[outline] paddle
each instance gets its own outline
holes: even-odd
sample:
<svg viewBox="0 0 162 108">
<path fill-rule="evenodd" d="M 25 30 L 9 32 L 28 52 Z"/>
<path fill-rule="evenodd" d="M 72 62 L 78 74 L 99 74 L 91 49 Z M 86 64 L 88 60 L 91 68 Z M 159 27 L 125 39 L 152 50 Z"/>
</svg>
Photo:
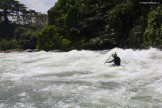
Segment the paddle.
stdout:
<svg viewBox="0 0 162 108">
<path fill-rule="evenodd" d="M 106 61 L 104 64 L 112 57 L 110 56 Z"/>
</svg>

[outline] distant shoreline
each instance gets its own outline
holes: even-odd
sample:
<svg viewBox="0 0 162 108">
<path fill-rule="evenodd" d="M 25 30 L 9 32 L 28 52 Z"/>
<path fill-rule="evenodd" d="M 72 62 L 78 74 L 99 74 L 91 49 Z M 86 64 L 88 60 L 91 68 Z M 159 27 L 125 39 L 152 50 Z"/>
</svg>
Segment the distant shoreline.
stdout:
<svg viewBox="0 0 162 108">
<path fill-rule="evenodd" d="M 6 53 L 19 52 L 37 52 L 42 50 L 34 49 L 25 49 L 27 50 L 19 49 L 12 49 L 10 50 L 0 51 L 0 53 Z M 120 47 L 122 49 L 129 49 L 138 50 L 142 50 L 146 49 L 155 48 L 161 50 L 162 50 L 162 47 L 150 47 L 152 46 L 145 48 L 122 48 Z M 50 51 L 63 52 L 68 52 L 68 51 L 58 50 L 48 50 Z M 86 49 L 78 49 L 81 50 L 87 50 L 98 51 L 100 50 Z M 99 49 L 102 50 L 111 50 L 109 49 Z M 69 51 L 73 50 L 79 50 L 77 49 L 73 49 L 69 50 Z M 115 48 L 110 48 L 112 49 L 116 48 L 114 47 Z M 118 48 L 119 48 L 119 47 L 115 47 Z M 47 52 L 48 52 L 48 51 L 47 50 Z"/>
<path fill-rule="evenodd" d="M 14 50 L 10 50 L 0 51 L 0 53 L 5 53 L 18 52 L 36 52 L 40 50 L 36 49 L 27 49 L 25 50 L 21 49 L 18 49 Z"/>
</svg>

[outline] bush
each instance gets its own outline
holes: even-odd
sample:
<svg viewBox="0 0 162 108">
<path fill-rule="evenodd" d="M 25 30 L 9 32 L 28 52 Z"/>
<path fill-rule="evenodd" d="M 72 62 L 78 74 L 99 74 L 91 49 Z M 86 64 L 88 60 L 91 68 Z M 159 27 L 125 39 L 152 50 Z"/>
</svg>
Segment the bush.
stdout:
<svg viewBox="0 0 162 108">
<path fill-rule="evenodd" d="M 2 39 L 0 42 L 0 50 L 2 51 L 6 50 L 17 49 L 18 47 L 18 43 L 17 45 L 18 42 L 17 41 L 13 39 L 14 40 L 9 41 L 5 39 Z"/>
<path fill-rule="evenodd" d="M 161 34 L 162 24 L 162 7 L 160 6 L 158 7 L 155 9 L 154 9 L 149 13 L 148 18 L 148 27 L 147 27 L 145 32 L 144 35 L 144 44 L 146 47 L 149 46 L 157 47 L 158 46 L 161 44 L 162 44 Z"/>
<path fill-rule="evenodd" d="M 68 50 L 71 44 L 71 43 L 72 42 L 67 39 L 63 39 L 62 42 L 62 49 L 64 50 Z"/>
<path fill-rule="evenodd" d="M 59 34 L 59 28 L 58 28 L 55 26 L 47 26 L 45 27 L 39 32 L 37 34 L 38 39 L 37 48 L 40 49 L 47 51 L 52 50 L 60 50 L 60 49 L 64 50 L 68 50 L 69 46 L 70 48 L 71 42 L 72 41 L 68 41 L 70 40 L 64 38 L 64 37 Z"/>
</svg>

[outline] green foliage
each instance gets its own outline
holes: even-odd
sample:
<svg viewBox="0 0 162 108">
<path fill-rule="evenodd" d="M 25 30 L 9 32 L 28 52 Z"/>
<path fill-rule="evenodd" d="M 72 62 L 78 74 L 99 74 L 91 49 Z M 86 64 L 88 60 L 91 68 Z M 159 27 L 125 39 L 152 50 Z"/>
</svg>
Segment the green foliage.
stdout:
<svg viewBox="0 0 162 108">
<path fill-rule="evenodd" d="M 92 48 L 96 47 L 97 50 L 97 46 L 99 48 L 103 48 L 101 47 L 106 48 L 110 48 L 115 45 L 116 45 L 116 33 L 115 35 L 113 28 L 112 30 L 108 24 L 103 31 L 104 32 L 100 32 L 99 36 L 95 38 L 93 38 L 90 40 L 90 44 Z"/>
<path fill-rule="evenodd" d="M 17 49 L 19 47 L 16 40 L 12 39 L 14 40 L 9 41 L 5 39 L 1 39 L 3 40 L 0 40 L 0 51 L 9 50 L 13 49 Z"/>
<path fill-rule="evenodd" d="M 115 47 L 127 47 L 140 48 L 145 45 L 145 46 L 149 45 L 160 44 L 162 40 L 159 40 L 160 28 L 155 30 L 151 25 L 156 25 L 149 21 L 147 28 L 147 19 L 151 20 L 151 17 L 156 19 L 159 21 L 162 19 L 157 19 L 155 15 L 150 16 L 153 10 L 156 12 L 162 10 L 162 9 L 156 9 L 157 5 L 146 4 L 142 4 L 140 0 L 113 0 L 59 0 L 49 11 L 49 25 L 54 25 L 59 28 L 63 32 L 58 32 L 62 37 L 69 39 L 72 43 L 72 48 L 78 48 L 103 49 Z M 154 36 L 155 33 L 159 36 Z M 157 23 L 157 21 L 152 20 Z M 157 25 L 160 27 L 162 25 Z M 149 17 L 147 17 L 149 13 Z M 161 7 L 161 5 L 158 6 Z"/>
<path fill-rule="evenodd" d="M 1 23 L 0 24 L 0 39 L 4 38 L 3 39 L 6 38 L 4 39 L 11 40 L 14 36 L 14 31 L 16 27 L 16 25 L 14 24 L 6 24 L 8 25 Z"/>
<path fill-rule="evenodd" d="M 69 47 L 71 43 L 68 39 L 64 39 L 61 35 L 60 36 L 58 32 L 59 30 L 60 29 L 55 26 L 47 26 L 45 27 L 41 30 L 41 31 L 37 33 L 38 41 L 37 49 L 38 47 L 38 49 L 42 49 L 46 51 L 53 50 L 61 50 L 59 49 L 65 50 L 69 49 Z"/>
<path fill-rule="evenodd" d="M 75 26 L 77 25 L 77 18 L 78 12 L 76 7 L 74 6 L 69 6 L 69 11 L 67 15 L 66 16 L 65 22 L 66 32 L 66 37 L 69 39 L 74 40 L 76 39 L 75 35 L 76 36 L 78 32 L 78 30 Z"/>
<path fill-rule="evenodd" d="M 32 18 L 32 22 L 33 21 L 30 25 L 34 30 L 40 30 L 45 26 L 46 26 L 48 22 L 48 18 L 47 14 L 40 13 L 38 12 L 34 18 L 34 22 Z"/>
<path fill-rule="evenodd" d="M 17 16 L 18 21 L 20 17 L 20 13 L 21 15 L 26 9 L 25 5 L 20 3 L 19 1 L 15 0 L 0 0 L 0 8 L 1 18 L 0 19 L 4 21 L 4 23 L 8 24 L 9 22 L 9 16 L 11 18 L 12 16 L 12 18 L 16 16 Z"/>
<path fill-rule="evenodd" d="M 130 27 L 134 24 L 129 22 L 133 21 L 130 19 L 133 17 L 127 17 L 128 15 L 131 16 L 131 12 L 135 10 L 131 10 L 132 6 L 132 1 L 127 2 L 125 1 L 118 2 L 110 1 L 102 0 L 104 1 L 93 0 L 89 0 L 85 1 L 81 0 L 75 0 L 71 1 L 59 0 L 55 5 L 54 7 L 53 7 L 48 11 L 49 15 L 49 25 L 53 25 L 57 26 L 61 31 L 62 29 L 62 33 L 58 32 L 62 36 L 67 38 L 75 44 L 72 45 L 79 45 L 79 46 L 74 46 L 75 48 L 79 47 L 81 46 L 77 43 L 84 38 L 89 41 L 85 41 L 87 42 L 81 45 L 85 45 L 87 43 L 89 43 L 88 47 L 89 46 L 101 47 L 106 48 L 106 44 L 109 47 L 119 44 L 123 42 L 122 40 L 126 40 L 127 36 L 129 33 Z M 104 29 L 108 26 L 106 25 L 110 25 L 108 29 Z M 125 28 L 127 29 L 123 29 L 123 26 L 127 27 Z M 113 30 L 112 34 L 109 30 Z"/>
<path fill-rule="evenodd" d="M 47 51 L 50 50 L 54 49 L 54 48 L 58 47 L 58 45 L 56 41 L 60 38 L 59 37 L 57 33 L 57 28 L 54 26 L 47 26 L 45 27 L 44 27 L 38 35 L 38 49 L 42 49 Z"/>
<path fill-rule="evenodd" d="M 127 46 L 133 48 L 143 48 L 144 47 L 143 44 L 144 43 L 143 40 L 143 34 L 145 31 L 146 26 L 147 28 L 147 19 L 146 21 L 147 17 L 143 16 L 139 17 L 136 21 L 136 22 L 133 27 L 129 32 L 129 36 L 127 40 Z"/>
<path fill-rule="evenodd" d="M 162 26 L 162 6 L 157 7 L 156 9 L 154 9 L 151 11 L 150 12 L 148 16 L 148 25 L 145 31 L 144 36 L 144 44 L 147 48 L 147 46 L 152 46 L 157 47 L 162 44 L 162 38 L 161 34 L 162 36 L 162 30 L 161 32 Z"/>
<path fill-rule="evenodd" d="M 141 25 L 136 25 L 138 26 L 134 26 L 130 32 L 128 39 L 129 43 L 128 41 L 129 45 L 129 47 L 134 48 L 141 48 L 142 47 L 141 43 L 143 43 L 143 33 L 144 31 Z"/>
<path fill-rule="evenodd" d="M 63 50 L 68 50 L 70 47 L 71 43 L 72 42 L 67 39 L 63 39 L 62 41 L 62 45 L 61 46 Z"/>
<path fill-rule="evenodd" d="M 47 18 L 47 14 L 44 14 L 36 12 L 35 11 L 30 9 L 28 11 L 24 4 L 21 4 L 19 1 L 15 0 L 0 0 L 0 39 L 3 44 L 1 44 L 1 50 L 6 50 L 14 48 L 25 49 L 36 49 L 37 39 L 35 36 L 35 32 L 42 29 L 45 25 L 47 25 L 48 20 Z"/>
<path fill-rule="evenodd" d="M 9 42 L 15 39 L 16 41 L 16 48 L 20 48 L 24 49 L 31 48 L 36 48 L 37 43 L 37 48 L 48 51 L 51 50 L 64 50 L 66 51 L 72 49 L 104 49 L 116 47 L 129 47 L 138 48 L 150 46 L 156 46 L 154 47 L 162 46 L 162 9 L 162 5 L 140 4 L 141 0 L 59 0 L 48 12 L 48 22 L 47 19 L 47 15 L 45 14 L 38 13 L 33 10 L 26 10 L 26 7 L 22 4 L 21 4 L 16 0 L 0 0 L 0 27 L 3 29 L 0 29 L 0 40 L 4 41 L 3 43 Z M 3 49 L 9 49 L 12 47 L 3 47 Z M 5 46 L 10 46 L 6 44 Z"/>
<path fill-rule="evenodd" d="M 17 27 L 14 33 L 14 38 L 18 41 L 18 45 L 21 46 L 18 48 L 23 49 L 35 49 L 36 47 L 37 42 L 36 44 L 37 40 L 36 42 L 35 32 L 32 30 L 33 29 L 25 26 L 21 26 L 23 27 Z"/>
</svg>

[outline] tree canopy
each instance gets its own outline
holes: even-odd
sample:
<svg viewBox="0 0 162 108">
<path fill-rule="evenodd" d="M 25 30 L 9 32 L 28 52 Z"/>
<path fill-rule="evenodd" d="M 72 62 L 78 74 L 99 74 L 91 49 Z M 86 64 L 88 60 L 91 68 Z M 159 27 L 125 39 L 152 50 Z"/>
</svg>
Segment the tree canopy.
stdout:
<svg viewBox="0 0 162 108">
<path fill-rule="evenodd" d="M 35 11 L 36 10 L 27 9 L 27 7 L 23 4 L 16 0 L 0 0 L 0 50 L 17 49 L 26 49 L 30 48 L 31 49 L 35 49 L 36 47 L 37 41 L 37 37 L 35 36 L 36 32 L 37 32 L 43 28 L 47 23 L 47 21 L 48 23 L 47 14 L 43 14 Z"/>
<path fill-rule="evenodd" d="M 60 50 L 83 49 L 87 49 L 96 50 L 107 49 L 116 47 L 127 48 L 146 48 L 150 46 L 157 47 L 162 47 L 162 5 L 161 0 L 151 0 L 148 2 L 141 2 L 141 0 L 58 0 L 52 8 L 48 10 L 48 16 L 45 14 L 39 13 L 34 10 L 26 9 L 25 5 L 16 0 L 0 0 L 0 27 L 3 29 L 0 29 L 0 41 L 4 43 L 8 42 L 9 44 L 5 44 L 7 47 L 1 44 L 0 45 L 1 51 L 1 45 L 4 49 L 19 48 L 23 49 L 32 48 L 32 49 L 36 48 L 47 51 L 52 50 Z"/>
<path fill-rule="evenodd" d="M 162 43 L 160 36 L 162 27 L 161 23 L 162 13 L 160 10 L 162 6 L 161 1 L 159 0 L 147 2 L 141 2 L 141 0 L 85 0 L 58 0 L 58 2 L 48 11 L 48 15 L 49 25 L 53 26 L 57 29 L 56 33 L 72 42 L 72 48 L 81 49 L 106 49 L 115 47 L 130 48 L 145 48 L 152 45 L 156 47 L 160 46 Z M 47 48 L 42 48 L 45 50 Z M 158 36 L 154 35 L 157 34 Z"/>
</svg>

